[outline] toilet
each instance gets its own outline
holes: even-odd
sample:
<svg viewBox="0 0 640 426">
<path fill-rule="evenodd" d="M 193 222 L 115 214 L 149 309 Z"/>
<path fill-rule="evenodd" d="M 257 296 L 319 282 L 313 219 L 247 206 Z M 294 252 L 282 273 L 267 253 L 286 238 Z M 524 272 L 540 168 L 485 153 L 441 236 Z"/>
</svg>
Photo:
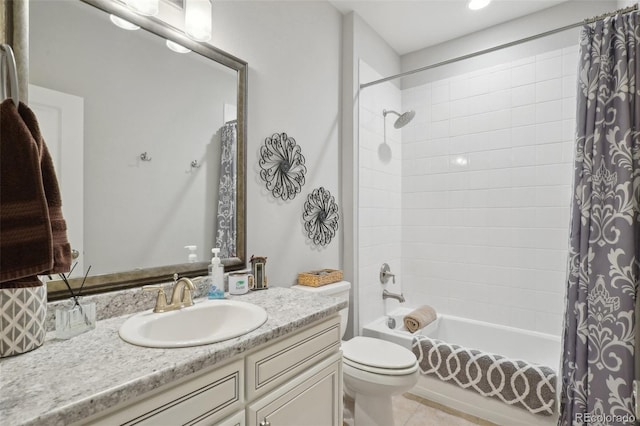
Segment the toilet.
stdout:
<svg viewBox="0 0 640 426">
<path fill-rule="evenodd" d="M 408 391 L 418 382 L 418 366 L 416 356 L 409 350 L 394 343 L 379 339 L 361 336 L 356 336 L 350 340 L 342 342 L 341 348 L 343 355 L 343 378 L 345 393 L 355 401 L 354 420 L 354 426 L 388 426 L 394 424 L 391 396 Z M 317 287 L 295 285 L 293 288 L 328 296 L 349 300 L 349 291 L 351 284 L 345 280 L 340 282 Z M 342 336 L 344 337 L 348 316 L 348 307 L 340 311 Z"/>
</svg>

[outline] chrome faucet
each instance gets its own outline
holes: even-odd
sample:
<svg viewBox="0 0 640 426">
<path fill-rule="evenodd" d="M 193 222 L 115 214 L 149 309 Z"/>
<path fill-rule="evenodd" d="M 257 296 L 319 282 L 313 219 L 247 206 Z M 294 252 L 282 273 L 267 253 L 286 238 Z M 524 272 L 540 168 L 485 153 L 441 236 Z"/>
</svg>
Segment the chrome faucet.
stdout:
<svg viewBox="0 0 640 426">
<path fill-rule="evenodd" d="M 144 286 L 142 291 L 158 291 L 156 302 L 153 312 L 158 313 L 167 312 L 179 309 L 193 305 L 192 295 L 192 291 L 195 291 L 195 286 L 191 280 L 185 277 L 178 279 L 178 275 L 174 273 L 174 279 L 175 283 L 173 288 L 170 305 L 167 301 L 163 286 L 159 285 Z"/>
<path fill-rule="evenodd" d="M 402 293 L 398 294 L 389 292 L 389 291 L 385 289 L 382 294 L 383 300 L 389 298 L 395 299 L 399 301 L 400 303 L 404 303 L 405 299 Z"/>
</svg>

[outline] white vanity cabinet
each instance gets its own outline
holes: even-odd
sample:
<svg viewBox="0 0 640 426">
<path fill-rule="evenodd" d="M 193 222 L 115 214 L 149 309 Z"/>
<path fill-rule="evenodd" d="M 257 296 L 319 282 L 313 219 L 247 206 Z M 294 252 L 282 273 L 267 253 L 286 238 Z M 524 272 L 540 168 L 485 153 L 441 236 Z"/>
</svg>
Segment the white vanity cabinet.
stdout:
<svg viewBox="0 0 640 426">
<path fill-rule="evenodd" d="M 340 349 L 340 316 L 334 316 L 289 335 L 259 345 L 245 354 L 235 357 L 225 364 L 197 372 L 177 383 L 167 384 L 150 393 L 78 423 L 92 425 L 144 425 L 295 426 L 342 426 L 342 359 Z"/>
<path fill-rule="evenodd" d="M 342 357 L 339 349 L 341 334 L 339 316 L 302 330 L 293 337 L 280 340 L 271 345 L 247 355 L 246 389 L 248 401 L 257 400 L 247 406 L 247 426 L 338 426 L 342 424 Z"/>
<path fill-rule="evenodd" d="M 262 398 L 247 407 L 247 426 L 338 426 L 342 424 L 342 366 L 341 353 L 335 353 L 314 367 Z"/>
<path fill-rule="evenodd" d="M 206 371 L 196 373 L 177 384 L 173 383 L 163 386 L 148 395 L 143 395 L 131 403 L 116 407 L 108 413 L 100 414 L 79 424 L 102 426 L 125 425 L 147 425 L 151 426 L 188 424 L 193 425 L 212 425 L 226 416 L 244 407 L 244 376 L 243 359 L 238 359 L 221 367 L 211 368 Z"/>
<path fill-rule="evenodd" d="M 227 418 L 216 424 L 216 426 L 244 426 L 246 425 L 245 420 L 245 412 L 246 411 L 242 410 Z"/>
</svg>

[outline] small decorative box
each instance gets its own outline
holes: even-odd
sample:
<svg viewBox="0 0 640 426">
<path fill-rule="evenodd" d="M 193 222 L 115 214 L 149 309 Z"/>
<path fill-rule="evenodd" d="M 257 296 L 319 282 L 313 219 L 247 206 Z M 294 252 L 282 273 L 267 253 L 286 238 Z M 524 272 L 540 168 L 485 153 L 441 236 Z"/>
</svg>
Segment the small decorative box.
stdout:
<svg viewBox="0 0 640 426">
<path fill-rule="evenodd" d="M 322 286 L 328 284 L 337 282 L 342 281 L 343 277 L 343 273 L 341 270 L 327 269 L 305 272 L 298 274 L 298 284 L 307 286 L 316 287 Z"/>
</svg>

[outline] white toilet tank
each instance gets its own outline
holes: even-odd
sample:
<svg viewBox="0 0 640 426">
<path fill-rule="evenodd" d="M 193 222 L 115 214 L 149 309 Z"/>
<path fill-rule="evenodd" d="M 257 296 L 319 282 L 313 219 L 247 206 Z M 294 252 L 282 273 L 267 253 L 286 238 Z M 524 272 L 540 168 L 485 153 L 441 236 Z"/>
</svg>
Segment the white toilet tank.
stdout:
<svg viewBox="0 0 640 426">
<path fill-rule="evenodd" d="M 347 307 L 339 311 L 341 318 L 341 334 L 344 338 L 348 319 L 349 305 L 349 294 L 351 283 L 347 281 L 342 281 L 334 283 L 328 284 L 322 286 L 316 287 L 297 285 L 292 286 L 292 288 L 310 292 L 321 295 L 334 297 L 348 301 L 347 302 Z"/>
</svg>

